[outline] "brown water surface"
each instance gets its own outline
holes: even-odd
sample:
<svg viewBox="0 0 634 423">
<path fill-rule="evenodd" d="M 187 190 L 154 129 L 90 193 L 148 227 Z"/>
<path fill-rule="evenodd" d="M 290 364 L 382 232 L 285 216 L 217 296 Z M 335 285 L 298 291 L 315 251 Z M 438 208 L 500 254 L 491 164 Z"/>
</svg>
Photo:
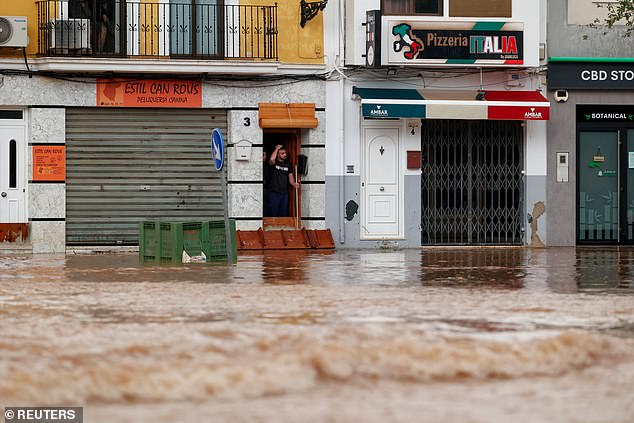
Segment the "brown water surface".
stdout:
<svg viewBox="0 0 634 423">
<path fill-rule="evenodd" d="M 0 405 L 84 405 L 86 422 L 238 421 L 347 422 L 367 421 L 490 422 L 634 422 L 634 250 L 610 248 L 528 250 L 520 248 L 429 249 L 398 251 L 273 252 L 241 255 L 236 266 L 201 264 L 177 266 L 140 265 L 134 254 L 47 256 L 0 255 Z"/>
</svg>

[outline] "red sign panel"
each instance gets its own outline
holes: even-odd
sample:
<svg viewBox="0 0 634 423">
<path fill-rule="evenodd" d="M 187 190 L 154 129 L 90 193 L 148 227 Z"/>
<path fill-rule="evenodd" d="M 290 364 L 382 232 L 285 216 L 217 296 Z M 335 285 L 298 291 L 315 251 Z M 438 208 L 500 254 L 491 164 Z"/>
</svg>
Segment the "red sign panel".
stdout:
<svg viewBox="0 0 634 423">
<path fill-rule="evenodd" d="M 65 146 L 32 146 L 33 168 L 33 181 L 65 181 L 66 177 Z"/>
<path fill-rule="evenodd" d="M 202 108 L 202 83 L 198 81 L 172 80 L 123 80 L 97 79 L 97 107 L 153 107 L 176 108 Z"/>
<path fill-rule="evenodd" d="M 488 120 L 549 120 L 549 114 L 550 108 L 548 107 L 515 106 L 488 106 Z"/>
</svg>

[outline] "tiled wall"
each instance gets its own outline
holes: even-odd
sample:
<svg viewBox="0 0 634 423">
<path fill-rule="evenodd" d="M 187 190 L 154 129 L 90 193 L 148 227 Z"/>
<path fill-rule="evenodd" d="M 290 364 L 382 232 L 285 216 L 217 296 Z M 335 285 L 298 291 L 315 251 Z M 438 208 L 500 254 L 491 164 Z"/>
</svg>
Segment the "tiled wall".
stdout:
<svg viewBox="0 0 634 423">
<path fill-rule="evenodd" d="M 31 227 L 30 235 L 33 253 L 65 253 L 65 220 L 66 186 L 65 182 L 53 183 L 43 183 L 31 181 L 33 159 L 31 155 L 33 145 L 54 144 L 65 144 L 65 108 L 31 108 L 29 114 L 29 185 L 28 189 L 29 207 L 29 219 Z"/>
</svg>

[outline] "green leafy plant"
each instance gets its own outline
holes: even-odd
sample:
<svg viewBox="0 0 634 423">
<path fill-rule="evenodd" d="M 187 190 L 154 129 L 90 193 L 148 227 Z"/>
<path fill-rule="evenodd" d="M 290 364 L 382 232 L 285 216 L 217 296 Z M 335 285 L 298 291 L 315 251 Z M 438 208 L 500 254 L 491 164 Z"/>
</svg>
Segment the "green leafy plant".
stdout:
<svg viewBox="0 0 634 423">
<path fill-rule="evenodd" d="M 597 8 L 606 8 L 608 12 L 607 17 L 603 19 L 597 18 L 594 21 L 590 26 L 595 28 L 599 25 L 603 25 L 609 29 L 616 25 L 625 25 L 625 37 L 630 37 L 634 31 L 634 0 L 619 0 L 618 2 L 610 3 L 598 3 Z M 607 34 L 607 29 L 603 34 Z"/>
</svg>

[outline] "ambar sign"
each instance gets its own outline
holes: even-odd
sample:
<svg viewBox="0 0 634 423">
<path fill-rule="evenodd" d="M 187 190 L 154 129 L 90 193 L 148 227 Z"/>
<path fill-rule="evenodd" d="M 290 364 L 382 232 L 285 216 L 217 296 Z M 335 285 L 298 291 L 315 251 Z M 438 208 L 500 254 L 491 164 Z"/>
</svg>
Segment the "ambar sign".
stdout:
<svg viewBox="0 0 634 423">
<path fill-rule="evenodd" d="M 488 106 L 488 119 L 493 120 L 549 120 L 550 116 L 549 113 L 551 108 L 547 107 L 538 107 L 516 106 Z"/>
</svg>

